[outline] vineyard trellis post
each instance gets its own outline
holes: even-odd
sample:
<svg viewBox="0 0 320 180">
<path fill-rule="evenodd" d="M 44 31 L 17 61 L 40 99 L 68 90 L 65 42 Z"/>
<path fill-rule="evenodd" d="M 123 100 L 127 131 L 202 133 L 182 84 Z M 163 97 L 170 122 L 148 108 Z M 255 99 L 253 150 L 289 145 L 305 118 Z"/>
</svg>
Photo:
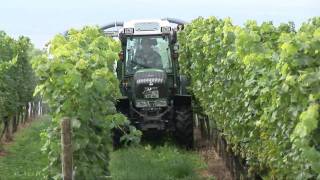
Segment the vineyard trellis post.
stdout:
<svg viewBox="0 0 320 180">
<path fill-rule="evenodd" d="M 72 142 L 71 137 L 72 139 L 71 121 L 70 118 L 63 118 L 61 122 L 61 136 L 62 158 L 62 166 L 63 180 L 72 180 L 73 169 L 72 150 Z"/>
</svg>

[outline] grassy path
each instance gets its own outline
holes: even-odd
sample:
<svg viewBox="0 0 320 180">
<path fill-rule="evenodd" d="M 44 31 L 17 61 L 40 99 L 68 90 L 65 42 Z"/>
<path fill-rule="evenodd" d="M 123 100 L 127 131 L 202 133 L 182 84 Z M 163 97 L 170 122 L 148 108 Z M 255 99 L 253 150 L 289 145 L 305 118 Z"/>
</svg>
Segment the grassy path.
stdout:
<svg viewBox="0 0 320 180">
<path fill-rule="evenodd" d="M 36 180 L 41 179 L 41 170 L 48 164 L 47 155 L 41 153 L 42 143 L 40 139 L 40 132 L 48 126 L 48 120 L 42 118 L 33 122 L 27 127 L 23 129 L 20 129 L 14 137 L 14 141 L 4 146 L 6 154 L 5 156 L 0 156 L 0 180 Z"/>
<path fill-rule="evenodd" d="M 205 163 L 200 160 L 200 156 L 194 152 L 189 152 L 176 148 L 172 146 L 167 146 L 152 148 L 149 146 L 141 146 L 141 147 L 122 149 L 112 153 L 111 155 L 110 168 L 110 172 L 113 180 L 197 180 L 202 179 L 198 173 L 205 167 Z"/>
<path fill-rule="evenodd" d="M 111 153 L 109 167 L 112 179 L 113 180 L 188 180 L 215 179 L 213 178 L 203 177 L 201 173 L 207 167 L 197 152 L 186 151 L 175 147 L 171 145 L 159 146 L 153 148 L 149 145 L 142 145 L 137 147 L 124 148 Z M 42 170 L 48 163 L 47 155 L 42 153 L 40 150 L 43 144 L 40 138 L 40 132 L 48 126 L 49 121 L 44 118 L 33 122 L 27 127 L 20 130 L 15 136 L 13 142 L 4 146 L 6 154 L 4 156 L 0 156 L 0 180 L 38 180 L 42 179 Z"/>
</svg>

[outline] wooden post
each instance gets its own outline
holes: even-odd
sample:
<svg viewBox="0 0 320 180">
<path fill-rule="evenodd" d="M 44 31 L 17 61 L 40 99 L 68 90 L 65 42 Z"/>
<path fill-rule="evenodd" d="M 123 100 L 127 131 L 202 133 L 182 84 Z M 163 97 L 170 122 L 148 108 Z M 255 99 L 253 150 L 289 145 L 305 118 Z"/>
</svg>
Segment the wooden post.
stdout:
<svg viewBox="0 0 320 180">
<path fill-rule="evenodd" d="M 72 155 L 73 157 L 72 150 L 72 144 L 71 140 L 72 136 L 71 126 L 71 122 L 69 118 L 63 118 L 61 124 L 61 137 L 62 155 L 62 168 L 63 180 L 72 180 L 73 168 Z"/>
</svg>

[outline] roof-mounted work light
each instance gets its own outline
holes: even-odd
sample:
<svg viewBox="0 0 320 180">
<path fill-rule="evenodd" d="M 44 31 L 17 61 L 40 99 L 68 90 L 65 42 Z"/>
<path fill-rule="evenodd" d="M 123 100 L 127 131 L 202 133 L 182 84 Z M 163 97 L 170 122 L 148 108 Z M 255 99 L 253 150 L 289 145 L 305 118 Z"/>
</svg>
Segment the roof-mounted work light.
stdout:
<svg viewBox="0 0 320 180">
<path fill-rule="evenodd" d="M 171 32 L 171 27 L 169 26 L 163 26 L 165 27 L 161 27 L 161 32 L 166 34 Z"/>
<path fill-rule="evenodd" d="M 134 28 L 124 28 L 124 34 L 128 35 L 133 34 L 134 34 Z"/>
</svg>

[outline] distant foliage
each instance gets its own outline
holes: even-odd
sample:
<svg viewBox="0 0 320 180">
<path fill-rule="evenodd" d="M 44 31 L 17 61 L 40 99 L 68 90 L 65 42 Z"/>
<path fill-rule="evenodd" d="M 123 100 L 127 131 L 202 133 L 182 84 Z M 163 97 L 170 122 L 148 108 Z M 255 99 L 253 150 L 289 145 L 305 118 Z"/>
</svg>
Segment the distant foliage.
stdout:
<svg viewBox="0 0 320 180">
<path fill-rule="evenodd" d="M 320 17 L 314 18 L 303 24 L 296 33 L 293 23 L 283 24 L 277 27 L 270 22 L 265 22 L 259 25 L 254 21 L 249 21 L 242 27 L 233 25 L 230 19 L 221 20 L 212 17 L 207 19 L 201 18 L 194 20 L 179 34 L 181 71 L 191 77 L 191 89 L 196 97 L 200 102 L 206 113 L 222 132 L 228 143 L 235 153 L 246 159 L 251 168 L 249 172 L 255 172 L 267 178 L 286 179 L 297 179 L 320 178 L 320 122 L 319 114 L 320 92 Z"/>
<path fill-rule="evenodd" d="M 17 115 L 23 114 L 28 114 L 27 110 L 28 104 L 34 100 L 33 94 L 36 83 L 36 79 L 30 63 L 31 58 L 32 58 L 30 53 L 33 49 L 33 45 L 31 43 L 29 38 L 21 36 L 16 40 L 9 36 L 4 32 L 0 30 L 0 123 L 6 121 L 5 127 L 11 122 L 13 117 Z M 0 134 L 3 135 L 1 129 Z M 12 125 L 16 127 L 16 124 Z"/>
</svg>

